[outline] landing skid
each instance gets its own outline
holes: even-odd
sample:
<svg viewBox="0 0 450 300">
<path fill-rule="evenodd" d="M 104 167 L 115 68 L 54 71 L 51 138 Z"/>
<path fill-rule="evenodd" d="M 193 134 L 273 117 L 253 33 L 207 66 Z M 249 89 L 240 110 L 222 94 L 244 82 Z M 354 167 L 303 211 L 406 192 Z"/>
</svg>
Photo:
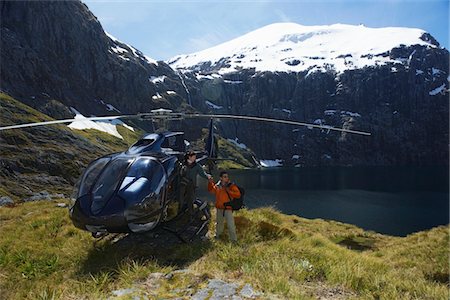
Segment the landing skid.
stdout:
<svg viewBox="0 0 450 300">
<path fill-rule="evenodd" d="M 194 203 L 196 206 L 194 215 L 191 219 L 187 211 L 185 211 L 178 216 L 174 219 L 170 221 L 165 223 L 161 228 L 163 230 L 171 233 L 177 237 L 180 241 L 184 243 L 188 243 L 193 241 L 197 238 L 201 238 L 201 236 L 205 235 L 207 231 L 207 227 L 211 218 L 208 203 L 197 198 Z"/>
</svg>

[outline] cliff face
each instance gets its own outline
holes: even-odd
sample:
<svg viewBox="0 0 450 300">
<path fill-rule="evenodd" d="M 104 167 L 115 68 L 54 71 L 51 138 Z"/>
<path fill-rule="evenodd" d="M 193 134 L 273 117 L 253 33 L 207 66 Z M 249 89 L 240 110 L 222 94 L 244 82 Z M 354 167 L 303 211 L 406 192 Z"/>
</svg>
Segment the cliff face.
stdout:
<svg viewBox="0 0 450 300">
<path fill-rule="evenodd" d="M 1 90 L 42 111 L 56 117 L 71 116 L 64 106 L 71 106 L 85 114 L 103 114 L 120 111 L 124 113 L 147 111 L 156 107 L 174 108 L 180 105 L 186 94 L 178 76 L 165 62 L 158 62 L 146 57 L 139 51 L 105 34 L 99 22 L 83 3 L 76 1 L 15 1 L 1 3 L 1 59 L 2 65 L 0 86 Z M 49 99 L 56 99 L 64 105 L 58 105 Z"/>
<path fill-rule="evenodd" d="M 238 139 L 253 149 L 260 158 L 282 158 L 287 165 L 424 165 L 448 164 L 448 116 L 449 112 L 448 91 L 449 52 L 441 47 L 433 37 L 418 30 L 402 29 L 406 35 L 410 35 L 410 45 L 402 45 L 386 50 L 374 49 L 369 40 L 354 53 L 349 49 L 342 50 L 341 45 L 352 42 L 352 36 L 341 37 L 343 29 L 355 33 L 366 32 L 373 29 L 348 26 L 344 27 L 328 26 L 326 30 L 290 24 L 276 24 L 208 50 L 168 60 L 171 65 L 180 69 L 191 79 L 187 81 L 197 108 L 216 112 L 266 116 L 371 132 L 370 137 L 287 126 L 225 121 L 221 122 L 223 135 Z M 321 50 L 323 57 L 308 56 L 300 51 L 309 51 L 290 41 L 303 42 L 308 38 L 319 40 L 307 45 Z M 275 38 L 273 29 L 277 27 L 287 30 L 305 32 L 289 34 L 289 48 L 286 43 L 286 35 Z M 261 34 L 264 29 L 273 40 L 264 44 L 252 38 Z M 298 46 L 296 59 L 282 57 L 286 51 L 295 52 Z M 333 49 L 333 40 L 339 37 L 346 41 Z M 232 49 L 220 59 L 222 49 Z M 385 32 L 387 38 L 393 34 Z M 275 71 L 284 67 L 285 71 Z M 333 36 L 327 39 L 326 34 Z"/>
<path fill-rule="evenodd" d="M 213 112 L 268 116 L 283 119 L 289 119 L 371 132 L 370 137 L 284 126 L 244 122 L 221 122 L 223 135 L 232 138 L 237 137 L 255 151 L 261 158 L 283 158 L 288 164 L 315 165 L 363 165 L 448 164 L 448 116 L 449 110 L 448 95 L 445 91 L 448 87 L 446 70 L 448 65 L 448 53 L 445 49 L 432 52 L 417 47 L 417 52 L 422 52 L 421 58 L 410 65 L 388 65 L 381 67 L 347 71 L 339 75 L 331 72 L 325 73 L 280 73 L 269 72 L 257 74 L 242 72 L 210 80 L 189 80 L 195 93 L 196 104 L 203 109 L 208 109 L 207 101 L 216 104 L 216 109 L 209 107 Z"/>
<path fill-rule="evenodd" d="M 240 121 L 218 121 L 219 133 L 228 138 L 236 139 L 253 149 L 260 159 L 283 159 L 286 165 L 365 165 L 448 164 L 448 82 L 449 54 L 432 36 L 418 29 L 375 29 L 345 25 L 311 28 L 294 24 L 276 24 L 257 31 L 257 40 L 252 33 L 225 44 L 224 50 L 218 46 L 195 55 L 179 56 L 166 63 L 154 61 L 132 47 L 106 34 L 94 15 L 80 1 L 44 2 L 0 2 L 1 16 L 1 49 L 0 90 L 54 118 L 66 118 L 74 116 L 67 107 L 73 107 L 85 115 L 97 115 L 145 112 L 161 107 L 182 111 L 193 111 L 255 115 L 294 120 L 371 132 L 373 136 L 368 137 L 288 126 Z M 204 121 L 191 121 L 177 125 L 178 129 L 186 131 L 188 139 L 199 138 Z M 373 38 L 362 43 L 358 36 Z M 391 40 L 384 42 L 385 36 L 391 36 Z M 238 45 L 241 53 L 233 52 Z"/>
</svg>

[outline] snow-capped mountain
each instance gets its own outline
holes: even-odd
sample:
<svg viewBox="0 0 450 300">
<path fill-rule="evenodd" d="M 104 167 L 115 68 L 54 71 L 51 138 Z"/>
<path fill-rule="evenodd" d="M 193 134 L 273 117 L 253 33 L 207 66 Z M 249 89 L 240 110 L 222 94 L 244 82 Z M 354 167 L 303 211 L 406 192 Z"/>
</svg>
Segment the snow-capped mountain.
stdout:
<svg viewBox="0 0 450 300">
<path fill-rule="evenodd" d="M 173 68 L 185 70 L 200 71 L 205 69 L 212 70 L 216 73 L 223 74 L 253 68 L 257 71 L 269 71 L 298 72 L 307 70 L 314 71 L 321 71 L 334 70 L 338 72 L 370 66 L 382 65 L 388 62 L 402 62 L 390 57 L 386 53 L 396 47 L 403 46 L 420 45 L 437 48 L 438 44 L 430 35 L 420 29 L 392 27 L 386 28 L 369 28 L 362 25 L 356 26 L 352 25 L 336 24 L 328 26 L 304 26 L 293 23 L 276 23 L 264 27 L 227 42 L 202 51 L 186 55 L 179 55 L 167 61 Z"/>
<path fill-rule="evenodd" d="M 115 124 L 93 124 L 84 121 L 82 116 L 127 113 L 147 112 L 159 107 L 181 110 L 266 116 L 371 132 L 372 136 L 368 138 L 317 130 L 239 121 L 217 122 L 218 132 L 241 147 L 247 147 L 255 151 L 258 158 L 269 163 L 279 159 L 290 165 L 357 165 L 448 164 L 448 129 L 449 53 L 430 35 L 423 30 L 403 28 L 370 28 L 340 24 L 328 26 L 304 26 L 288 23 L 270 25 L 223 44 L 194 54 L 177 56 L 168 64 L 150 59 L 137 49 L 105 33 L 100 23 L 81 1 L 28 2 L 5 1 L 0 3 L 2 21 L 0 28 L 2 49 L 1 53 L 0 90 L 28 105 L 55 118 L 71 118 L 75 112 L 78 120 L 70 127 L 102 129 L 115 135 Z M 197 139 L 204 121 L 189 121 L 185 131 L 188 139 Z"/>
<path fill-rule="evenodd" d="M 220 45 L 193 54 L 177 56 L 168 61 L 171 67 L 176 68 L 183 74 L 192 99 L 192 105 L 198 109 L 211 112 L 266 116 L 283 119 L 300 120 L 321 125 L 356 129 L 371 132 L 372 136 L 368 139 L 345 135 L 341 136 L 324 131 L 242 122 L 220 122 L 221 131 L 227 138 L 244 143 L 263 159 L 283 159 L 284 163 L 299 165 L 333 165 L 370 164 L 375 165 L 408 164 L 448 164 L 448 80 L 449 54 L 431 35 L 420 29 L 402 28 L 375 28 L 338 24 L 327 26 L 303 26 L 291 23 L 279 23 L 267 26 Z"/>
</svg>

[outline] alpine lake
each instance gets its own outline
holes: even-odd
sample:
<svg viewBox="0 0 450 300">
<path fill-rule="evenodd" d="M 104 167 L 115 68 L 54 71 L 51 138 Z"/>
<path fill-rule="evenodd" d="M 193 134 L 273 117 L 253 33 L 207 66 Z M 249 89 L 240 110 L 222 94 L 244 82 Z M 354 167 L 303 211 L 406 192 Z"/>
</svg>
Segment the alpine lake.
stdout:
<svg viewBox="0 0 450 300">
<path fill-rule="evenodd" d="M 293 168 L 273 168 L 238 170 L 230 170 L 229 173 L 232 181 L 245 189 L 245 205 L 249 208 L 272 206 L 286 214 L 292 214 L 311 219 L 319 218 L 338 221 L 355 225 L 364 229 L 394 236 L 405 236 L 411 233 L 428 229 L 440 225 L 445 225 L 449 223 L 449 174 L 448 167 L 315 167 Z M 206 180 L 199 178 L 197 196 L 213 201 L 213 196 L 207 193 Z M 215 181 L 219 174 L 214 174 Z"/>
</svg>

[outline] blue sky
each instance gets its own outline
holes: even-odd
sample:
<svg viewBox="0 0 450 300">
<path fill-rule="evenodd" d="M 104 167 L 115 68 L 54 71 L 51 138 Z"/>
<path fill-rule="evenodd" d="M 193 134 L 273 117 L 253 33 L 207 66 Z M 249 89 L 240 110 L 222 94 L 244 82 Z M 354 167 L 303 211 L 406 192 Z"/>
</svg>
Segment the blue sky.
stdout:
<svg viewBox="0 0 450 300">
<path fill-rule="evenodd" d="M 120 40 L 133 46 L 154 59 L 164 60 L 179 54 L 185 54 L 205 49 L 237 37 L 266 25 L 277 22 L 293 22 L 304 25 L 328 25 L 337 23 L 352 24 L 356 25 L 362 23 L 368 27 L 411 27 L 424 29 L 433 35 L 441 45 L 448 49 L 449 43 L 449 0 L 391 0 L 371 1 L 367 0 L 289 1 L 157 1 L 144 0 L 134 1 L 90 0 L 83 1 L 98 18 L 105 30 Z"/>
</svg>

